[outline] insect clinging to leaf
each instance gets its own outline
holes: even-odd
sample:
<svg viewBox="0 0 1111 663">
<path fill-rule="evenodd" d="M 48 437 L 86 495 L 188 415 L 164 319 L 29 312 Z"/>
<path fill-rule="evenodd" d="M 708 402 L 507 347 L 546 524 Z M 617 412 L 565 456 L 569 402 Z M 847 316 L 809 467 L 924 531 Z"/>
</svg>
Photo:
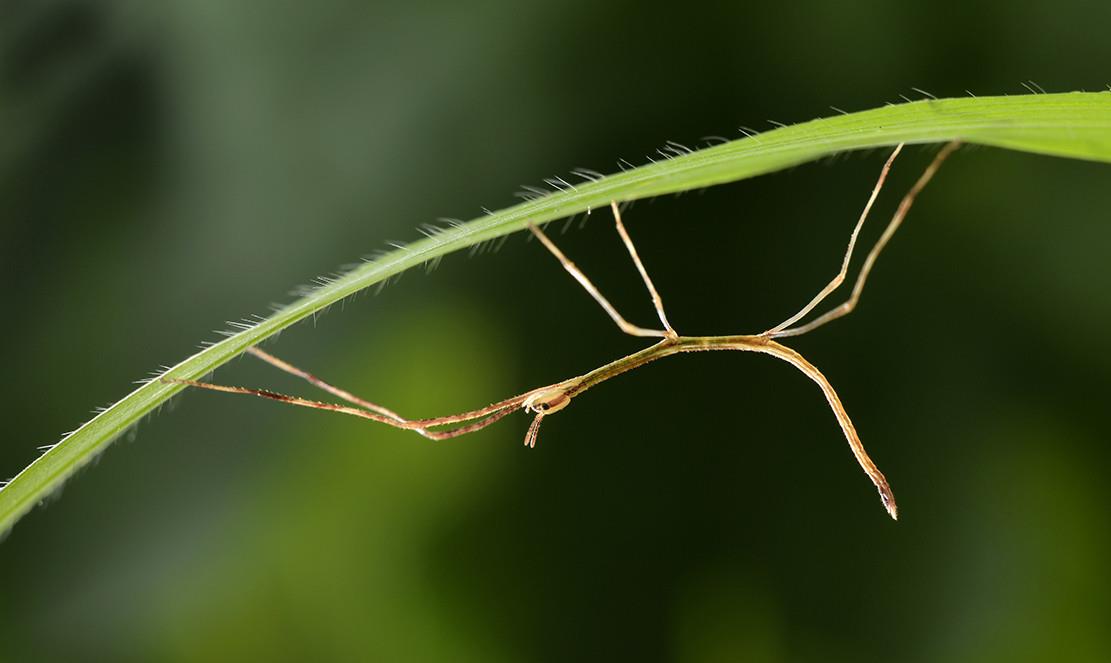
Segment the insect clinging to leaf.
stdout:
<svg viewBox="0 0 1111 663">
<path fill-rule="evenodd" d="M 661 339 L 657 343 L 576 377 L 542 386 L 478 409 L 452 415 L 410 420 L 387 408 L 360 398 L 254 346 L 248 352 L 281 370 L 301 378 L 347 403 L 346 405 L 316 401 L 260 389 L 229 386 L 191 380 L 161 378 L 166 382 L 228 393 L 251 395 L 307 408 L 326 410 L 359 417 L 417 433 L 433 440 L 453 438 L 485 428 L 519 409 L 534 415 L 523 442 L 534 448 L 543 419 L 567 408 L 577 396 L 603 382 L 648 363 L 673 354 L 719 350 L 737 350 L 767 354 L 791 364 L 819 386 L 840 425 L 854 457 L 875 486 L 890 517 L 897 518 L 897 506 L 888 481 L 868 455 L 853 424 L 834 388 L 822 372 L 797 352 L 776 340 L 805 334 L 851 312 L 856 306 L 866 281 L 878 257 L 904 219 L 915 200 L 945 159 L 959 147 L 958 141 L 946 143 L 903 198 L 890 221 L 863 263 L 848 299 L 808 322 L 800 322 L 844 283 L 859 233 L 903 144 L 897 145 L 886 161 L 852 233 L 838 273 L 799 311 L 776 326 L 757 334 L 721 336 L 689 336 L 678 333 L 669 322 L 662 301 L 622 221 L 620 209 L 615 200 L 610 205 L 617 230 L 653 302 L 662 328 L 644 328 L 627 322 L 577 266 L 567 258 L 542 229 L 530 223 L 526 227 L 592 297 L 626 335 Z"/>
</svg>

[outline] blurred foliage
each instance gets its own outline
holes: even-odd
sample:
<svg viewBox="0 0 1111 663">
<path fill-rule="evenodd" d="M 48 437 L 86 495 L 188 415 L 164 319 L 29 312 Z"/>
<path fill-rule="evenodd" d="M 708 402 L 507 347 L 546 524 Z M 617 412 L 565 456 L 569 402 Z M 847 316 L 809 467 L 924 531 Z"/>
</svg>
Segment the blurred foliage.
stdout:
<svg viewBox="0 0 1111 663">
<path fill-rule="evenodd" d="M 879 266 L 857 314 L 795 344 L 830 376 L 899 496 L 904 520 L 888 523 L 813 384 L 768 358 L 695 356 L 665 361 L 606 385 L 547 423 L 537 451 L 519 448 L 526 421 L 514 417 L 481 434 L 440 445 L 364 423 L 243 399 L 189 393 L 65 487 L 64 499 L 27 517 L 0 546 L 0 660 L 568 660 L 791 660 L 1100 661 L 1111 651 L 1106 412 L 1111 363 L 1101 344 L 1111 324 L 1107 166 L 973 148 L 958 155 L 931 185 Z M 829 103 L 850 110 L 876 106 L 915 85 L 943 96 L 1017 92 L 1030 77 L 1051 91 L 1105 87 L 1110 5 L 1086 3 L 799 3 L 794 5 L 597 3 L 262 3 L 8 0 L 0 27 L 0 270 L 8 283 L 4 399 L 12 421 L 0 444 L 0 472 L 9 475 L 152 368 L 182 358 L 226 320 L 261 311 L 287 289 L 396 239 L 412 238 L 419 222 L 507 205 L 515 188 L 582 165 L 607 172 L 662 143 L 823 116 Z M 537 244 L 512 240 L 498 254 L 455 258 L 284 334 L 273 351 L 361 394 L 417 416 L 471 407 L 585 370 L 641 345 L 621 336 Z M 625 216 L 677 326 L 694 334 L 758 331 L 797 309 L 831 274 L 880 161 L 856 155 L 695 195 L 638 204 Z M 556 239 L 633 321 L 651 322 L 651 310 L 609 224 L 591 222 Z M 286 377 L 244 359 L 217 374 L 218 380 L 306 392 Z M 918 149 L 898 164 L 878 211 L 889 214 L 928 156 Z M 680 216 L 703 242 L 682 242 L 658 222 Z"/>
</svg>

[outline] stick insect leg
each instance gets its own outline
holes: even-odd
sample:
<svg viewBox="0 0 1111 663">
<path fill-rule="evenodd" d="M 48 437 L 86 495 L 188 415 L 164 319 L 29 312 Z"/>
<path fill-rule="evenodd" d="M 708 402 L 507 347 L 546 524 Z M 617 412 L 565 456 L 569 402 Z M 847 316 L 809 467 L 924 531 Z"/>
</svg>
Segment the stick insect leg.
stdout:
<svg viewBox="0 0 1111 663">
<path fill-rule="evenodd" d="M 642 328 L 632 324 L 623 318 L 578 267 L 565 256 L 562 252 L 547 236 L 540 228 L 530 223 L 527 227 L 560 262 L 563 266 L 605 311 L 624 333 L 639 337 L 671 337 L 674 333 L 669 327 L 667 331 Z"/>
<path fill-rule="evenodd" d="M 848 300 L 808 323 L 794 328 L 778 328 L 766 334 L 773 338 L 793 336 L 804 334 L 853 311 L 857 304 L 872 267 L 880 254 L 903 221 L 917 197 L 933 177 L 947 157 L 960 147 L 960 142 L 955 140 L 948 143 L 939 152 L 902 200 L 891 220 L 878 241 L 866 257 Z"/>
<path fill-rule="evenodd" d="M 256 396 L 296 406 L 330 411 L 371 420 L 405 430 L 412 430 L 427 438 L 435 440 L 448 439 L 485 428 L 513 412 L 532 392 L 510 398 L 480 409 L 442 417 L 408 420 L 387 409 L 349 394 L 343 390 L 330 386 L 316 378 L 315 385 L 360 406 L 352 407 L 291 396 L 268 390 L 222 385 L 198 381 L 163 377 L 162 382 L 180 384 L 218 392 Z M 272 359 L 271 363 L 285 370 L 280 364 L 293 369 L 287 372 L 303 377 L 309 374 L 265 353 L 261 353 Z M 453 424 L 466 424 L 446 431 L 430 431 L 428 427 Z M 364 409 L 363 402 L 373 406 L 370 411 Z"/>
<path fill-rule="evenodd" d="M 617 201 L 611 201 L 611 209 L 614 217 L 616 228 L 624 243 L 648 290 L 659 318 L 664 327 L 667 338 L 676 338 L 679 336 L 672 327 L 667 318 L 663 307 L 662 300 L 647 272 L 636 250 L 634 245 L 623 224 Z"/>
<path fill-rule="evenodd" d="M 809 313 L 829 295 L 841 285 L 845 279 L 859 232 L 868 216 L 872 207 L 882 188 L 893 162 L 905 144 L 900 143 L 891 154 L 885 163 L 863 210 L 851 234 L 847 249 L 844 255 L 841 267 L 837 275 L 805 306 L 795 314 L 778 325 L 766 331 L 762 335 L 772 337 L 783 336 L 782 332 Z"/>
<path fill-rule="evenodd" d="M 297 406 L 332 411 L 359 417 L 404 429 L 415 430 L 418 426 L 410 426 L 409 422 L 396 416 L 389 416 L 376 412 L 372 412 L 360 407 L 352 407 L 310 400 L 267 390 L 216 384 L 193 380 L 162 377 L 161 381 L 166 383 L 179 384 L 208 390 L 234 394 L 251 395 Z"/>
<path fill-rule="evenodd" d="M 345 389 L 341 389 L 322 380 L 315 375 L 254 346 L 247 351 L 278 369 L 298 377 L 339 398 L 390 418 L 404 424 L 413 423 L 400 415 L 384 406 L 361 398 Z M 422 428 L 412 429 L 432 440 L 445 440 L 483 429 L 517 409 L 518 399 L 511 400 L 495 403 L 488 408 L 465 414 L 480 413 L 470 419 L 472 420 L 484 415 L 484 419 L 446 431 L 430 431 Z M 533 445 L 536 445 L 536 433 L 532 432 Z"/>
<path fill-rule="evenodd" d="M 369 410 L 402 422 L 407 420 L 385 407 L 361 398 L 345 390 L 332 385 L 312 374 L 272 355 L 256 347 L 250 347 L 247 352 L 277 368 L 285 372 L 301 378 L 313 385 L 343 400 Z"/>
</svg>

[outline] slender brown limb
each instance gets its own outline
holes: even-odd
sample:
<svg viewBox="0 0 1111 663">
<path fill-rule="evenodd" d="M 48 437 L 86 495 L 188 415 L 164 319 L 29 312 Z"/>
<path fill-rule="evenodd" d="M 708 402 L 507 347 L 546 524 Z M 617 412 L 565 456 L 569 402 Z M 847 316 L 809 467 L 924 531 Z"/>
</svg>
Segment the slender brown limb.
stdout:
<svg viewBox="0 0 1111 663">
<path fill-rule="evenodd" d="M 533 224 L 529 223 L 528 228 L 555 257 L 559 260 L 562 265 L 605 311 L 624 333 L 639 337 L 665 337 L 669 335 L 668 331 L 643 328 L 629 323 L 610 303 L 578 267 L 566 257 L 563 253 L 547 236 L 541 229 Z"/>
<path fill-rule="evenodd" d="M 449 439 L 480 430 L 515 412 L 516 406 L 506 406 L 505 408 L 498 410 L 482 419 L 456 428 L 444 431 L 428 431 L 424 429 L 417 429 L 421 434 L 435 440 Z"/>
<path fill-rule="evenodd" d="M 894 215 L 878 241 L 866 257 L 848 300 L 804 325 L 788 329 L 783 329 L 770 334 L 771 337 L 778 338 L 801 335 L 809 332 L 849 313 L 855 309 L 867 279 L 878 257 L 902 223 L 918 195 L 931 180 L 947 157 L 960 147 L 960 141 L 951 141 L 944 146 L 901 201 Z"/>
<path fill-rule="evenodd" d="M 344 400 L 391 418 L 402 423 L 413 423 L 390 409 L 357 396 L 348 391 L 330 384 L 316 376 L 256 347 L 248 348 L 247 352 L 286 372 L 304 379 L 315 386 Z M 424 428 L 414 428 L 402 427 L 408 430 L 413 430 L 430 439 L 440 440 L 453 438 L 485 428 L 515 411 L 517 404 L 513 398 L 509 400 L 513 402 L 504 402 L 474 412 L 484 413 L 493 412 L 487 416 L 472 423 L 445 431 L 430 431 Z M 463 413 L 470 416 L 475 413 Z"/>
<path fill-rule="evenodd" d="M 532 392 L 512 397 L 486 407 L 454 415 L 422 419 L 407 420 L 397 415 L 389 416 L 359 408 L 311 400 L 262 389 L 223 385 L 191 380 L 163 377 L 162 382 L 181 384 L 210 391 L 255 396 L 296 406 L 335 412 L 386 424 L 401 429 L 414 431 L 430 439 L 438 440 L 447 439 L 484 428 L 513 412 Z M 445 431 L 429 431 L 430 427 L 449 425 L 463 422 L 467 425 Z"/>
<path fill-rule="evenodd" d="M 313 385 L 337 397 L 371 411 L 376 412 L 399 421 L 406 421 L 400 415 L 385 407 L 357 396 L 343 389 L 332 385 L 312 374 L 266 352 L 256 346 L 248 348 L 247 352 L 260 359 L 283 371 L 301 378 Z"/>
<path fill-rule="evenodd" d="M 630 237 L 627 232 L 622 221 L 620 211 L 616 201 L 611 201 L 611 208 L 617 230 L 643 280 L 648 290 L 659 318 L 666 331 L 666 337 L 675 338 L 679 336 L 672 327 L 667 318 L 661 298 L 646 270 Z"/>
<path fill-rule="evenodd" d="M 899 143 L 891 154 L 885 163 L 862 212 L 851 234 L 847 249 L 844 255 L 841 267 L 837 275 L 805 306 L 795 314 L 778 325 L 763 333 L 770 337 L 782 336 L 781 331 L 786 329 L 805 316 L 842 284 L 846 276 L 856 242 L 860 231 L 870 212 L 872 207 L 880 192 L 895 159 L 901 151 L 905 144 Z"/>
</svg>

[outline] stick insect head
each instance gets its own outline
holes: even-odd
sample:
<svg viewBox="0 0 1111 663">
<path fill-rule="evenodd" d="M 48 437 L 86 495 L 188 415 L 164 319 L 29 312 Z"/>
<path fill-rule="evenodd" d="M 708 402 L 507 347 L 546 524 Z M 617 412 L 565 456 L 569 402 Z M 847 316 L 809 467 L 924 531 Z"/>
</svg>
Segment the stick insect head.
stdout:
<svg viewBox="0 0 1111 663">
<path fill-rule="evenodd" d="M 564 389 L 558 388 L 554 388 L 535 393 L 524 400 L 522 404 L 523 409 L 530 411 L 542 416 L 552 414 L 566 407 L 570 403 L 571 398 Z"/>
<path fill-rule="evenodd" d="M 571 397 L 564 388 L 557 387 L 540 391 L 531 395 L 523 401 L 522 406 L 525 411 L 536 413 L 535 417 L 527 432 L 524 442 L 526 446 L 535 447 L 539 428 L 542 421 L 545 416 L 556 412 L 566 407 L 571 402 Z"/>
</svg>

